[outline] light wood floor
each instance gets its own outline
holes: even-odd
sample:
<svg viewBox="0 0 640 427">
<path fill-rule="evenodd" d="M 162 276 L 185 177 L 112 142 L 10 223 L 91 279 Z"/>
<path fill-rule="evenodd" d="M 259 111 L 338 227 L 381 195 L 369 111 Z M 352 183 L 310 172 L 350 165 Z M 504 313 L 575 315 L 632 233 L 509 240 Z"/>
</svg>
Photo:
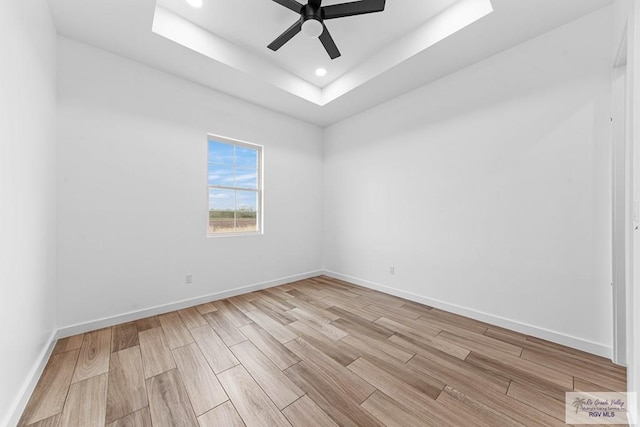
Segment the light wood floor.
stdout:
<svg viewBox="0 0 640 427">
<path fill-rule="evenodd" d="M 19 425 L 44 426 L 267 426 L 381 426 L 564 426 L 564 391 L 626 391 L 626 370 L 602 358 L 326 277 L 320 277 L 190 308 L 59 340 Z"/>
</svg>

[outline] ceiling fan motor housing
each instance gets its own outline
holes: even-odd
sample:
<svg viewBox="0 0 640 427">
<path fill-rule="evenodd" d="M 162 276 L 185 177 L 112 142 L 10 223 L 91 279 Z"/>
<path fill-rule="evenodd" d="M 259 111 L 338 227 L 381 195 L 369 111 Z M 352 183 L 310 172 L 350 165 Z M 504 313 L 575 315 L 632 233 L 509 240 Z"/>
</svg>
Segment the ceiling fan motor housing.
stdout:
<svg viewBox="0 0 640 427">
<path fill-rule="evenodd" d="M 314 38 L 318 38 L 329 55 L 331 59 L 337 59 L 341 54 L 327 29 L 324 25 L 323 20 L 380 12 L 384 10 L 386 0 L 361 0 L 338 4 L 334 4 L 327 6 L 322 6 L 322 0 L 307 0 L 307 4 L 303 5 L 296 0 L 272 0 L 275 2 L 300 15 L 299 19 L 272 42 L 267 47 L 275 52 L 279 49 L 301 31 L 308 36 Z"/>
<path fill-rule="evenodd" d="M 312 19 L 322 22 L 322 17 L 321 8 L 317 6 L 310 4 L 305 4 L 301 12 L 303 22 Z"/>
</svg>

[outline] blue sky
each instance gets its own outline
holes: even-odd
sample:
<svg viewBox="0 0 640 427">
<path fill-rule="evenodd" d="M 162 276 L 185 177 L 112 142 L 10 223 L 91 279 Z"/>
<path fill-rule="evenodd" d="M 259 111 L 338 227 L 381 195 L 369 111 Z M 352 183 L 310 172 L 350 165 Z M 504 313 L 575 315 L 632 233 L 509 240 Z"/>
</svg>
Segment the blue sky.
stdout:
<svg viewBox="0 0 640 427">
<path fill-rule="evenodd" d="M 257 176 L 258 154 L 257 150 L 233 145 L 210 140 L 208 146 L 208 185 L 253 189 L 257 188 Z M 231 210 L 249 207 L 257 211 L 257 193 L 253 191 L 238 191 L 222 189 L 209 189 L 209 209 L 222 210 Z"/>
</svg>

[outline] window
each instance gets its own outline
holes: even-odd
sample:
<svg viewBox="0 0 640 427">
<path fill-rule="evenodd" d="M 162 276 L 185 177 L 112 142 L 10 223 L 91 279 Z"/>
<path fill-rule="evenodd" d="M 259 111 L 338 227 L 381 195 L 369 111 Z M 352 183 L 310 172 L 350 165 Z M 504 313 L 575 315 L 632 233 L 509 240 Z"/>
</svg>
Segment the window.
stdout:
<svg viewBox="0 0 640 427">
<path fill-rule="evenodd" d="M 262 147 L 260 146 L 213 135 L 208 136 L 208 204 L 209 208 L 208 227 L 208 236 L 214 236 L 240 234 L 256 234 L 262 231 Z"/>
</svg>

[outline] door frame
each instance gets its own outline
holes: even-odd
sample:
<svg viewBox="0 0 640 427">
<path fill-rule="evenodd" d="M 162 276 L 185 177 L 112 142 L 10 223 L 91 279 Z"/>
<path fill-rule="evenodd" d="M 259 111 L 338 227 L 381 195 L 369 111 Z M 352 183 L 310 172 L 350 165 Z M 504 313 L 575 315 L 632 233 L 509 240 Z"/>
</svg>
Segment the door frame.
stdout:
<svg viewBox="0 0 640 427">
<path fill-rule="evenodd" d="M 628 258 L 631 251 L 630 245 L 631 219 L 629 213 L 632 202 L 631 168 L 629 163 L 632 159 L 632 154 L 628 128 L 630 120 L 629 114 L 630 108 L 627 92 L 627 33 L 626 28 L 617 50 L 612 72 L 612 172 L 611 176 L 612 206 L 612 281 L 613 327 L 612 362 L 622 365 L 627 365 L 627 286 L 629 285 L 631 262 Z"/>
</svg>

